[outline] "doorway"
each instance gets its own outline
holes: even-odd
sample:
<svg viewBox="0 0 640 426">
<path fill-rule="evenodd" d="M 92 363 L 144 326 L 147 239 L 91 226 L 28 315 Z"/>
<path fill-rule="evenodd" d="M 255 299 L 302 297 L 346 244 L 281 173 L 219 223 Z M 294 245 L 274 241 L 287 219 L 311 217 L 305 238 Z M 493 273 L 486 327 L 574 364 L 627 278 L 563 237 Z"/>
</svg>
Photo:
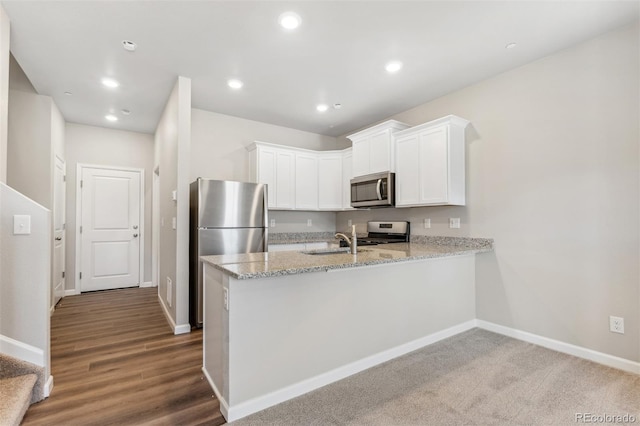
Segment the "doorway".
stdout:
<svg viewBox="0 0 640 426">
<path fill-rule="evenodd" d="M 76 289 L 82 292 L 140 286 L 143 268 L 144 250 L 143 218 L 144 170 L 104 166 L 79 165 L 77 174 L 78 184 L 76 228 L 76 261 L 78 273 L 76 277 Z"/>
</svg>

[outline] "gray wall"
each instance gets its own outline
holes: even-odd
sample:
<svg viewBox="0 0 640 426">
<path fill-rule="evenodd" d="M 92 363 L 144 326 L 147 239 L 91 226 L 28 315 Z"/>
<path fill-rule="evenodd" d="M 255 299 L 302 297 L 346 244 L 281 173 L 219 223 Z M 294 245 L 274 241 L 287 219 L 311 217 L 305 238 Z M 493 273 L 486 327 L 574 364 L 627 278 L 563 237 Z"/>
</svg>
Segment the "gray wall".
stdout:
<svg viewBox="0 0 640 426">
<path fill-rule="evenodd" d="M 154 146 L 153 135 L 77 124 L 67 123 L 65 127 L 66 131 L 66 159 L 67 175 L 66 196 L 67 238 L 66 253 L 67 289 L 74 289 L 74 281 L 71 277 L 76 277 L 75 265 L 76 245 L 76 214 L 77 168 L 78 164 L 137 168 L 144 169 L 144 268 L 142 281 L 151 282 L 151 246 L 152 228 L 151 224 L 152 192 L 152 181 Z"/>
<path fill-rule="evenodd" d="M 352 219 L 360 224 L 372 219 L 410 219 L 413 234 L 494 237 L 496 246 L 494 254 L 478 256 L 477 275 L 477 312 L 480 319 L 635 361 L 640 361 L 640 301 L 639 164 L 639 41 L 638 26 L 621 29 L 484 81 L 392 117 L 410 124 L 418 124 L 449 114 L 455 114 L 472 121 L 467 133 L 467 206 L 377 210 L 337 214 L 337 228 L 345 229 L 347 220 Z M 625 318 L 625 335 L 609 333 L 609 314 Z M 462 229 L 449 230 L 448 217 L 461 217 Z M 422 229 L 423 218 L 432 218 L 432 229 Z"/>
<path fill-rule="evenodd" d="M 191 126 L 191 82 L 187 78 L 179 77 L 169 97 L 154 136 L 155 146 L 155 166 L 159 171 L 159 191 L 160 227 L 158 231 L 159 287 L 159 296 L 176 325 L 188 332 L 188 292 L 189 184 L 189 154 Z M 167 278 L 171 279 L 173 288 L 170 299 L 167 298 Z M 171 195 L 173 190 L 177 191 L 177 201 L 173 201 Z M 177 222 L 177 230 L 172 229 L 173 217 Z"/>
<path fill-rule="evenodd" d="M 336 138 L 279 126 L 206 111 L 193 108 L 192 113 L 192 131 L 190 173 L 191 182 L 199 177 L 227 180 L 249 181 L 249 157 L 246 147 L 257 140 L 282 145 L 316 150 L 320 151 L 336 149 Z M 270 211 L 270 218 L 276 219 L 276 227 L 269 232 L 335 232 L 335 212 L 310 212 Z M 312 219 L 313 227 L 307 227 L 307 219 Z"/>
</svg>

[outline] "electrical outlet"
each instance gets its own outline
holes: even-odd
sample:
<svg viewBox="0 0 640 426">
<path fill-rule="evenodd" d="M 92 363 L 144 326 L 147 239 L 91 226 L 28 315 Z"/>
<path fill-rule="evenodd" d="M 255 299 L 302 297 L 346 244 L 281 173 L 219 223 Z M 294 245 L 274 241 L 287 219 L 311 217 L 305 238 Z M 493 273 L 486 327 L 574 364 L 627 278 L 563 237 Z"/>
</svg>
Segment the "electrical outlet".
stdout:
<svg viewBox="0 0 640 426">
<path fill-rule="evenodd" d="M 223 301 L 224 309 L 228 311 L 229 309 L 229 294 L 228 289 L 227 287 L 223 287 Z"/>
<path fill-rule="evenodd" d="M 347 223 L 348 227 L 351 228 L 352 226 L 352 221 L 350 218 Z"/>
<path fill-rule="evenodd" d="M 310 227 L 312 226 L 312 219 L 307 219 L 307 226 Z"/>
<path fill-rule="evenodd" d="M 430 218 L 424 218 L 423 223 L 423 227 L 426 229 L 431 228 L 431 222 Z"/>
<path fill-rule="evenodd" d="M 172 305 L 172 281 L 169 276 L 166 279 L 167 286 L 166 295 L 166 300 L 170 308 Z"/>
<path fill-rule="evenodd" d="M 620 317 L 610 316 L 610 331 L 616 333 L 624 334 L 624 318 Z"/>
<path fill-rule="evenodd" d="M 276 223 L 275 219 L 270 219 L 270 227 L 276 227 Z"/>
<path fill-rule="evenodd" d="M 450 218 L 449 221 L 449 227 L 452 228 L 460 228 L 460 218 Z"/>
</svg>

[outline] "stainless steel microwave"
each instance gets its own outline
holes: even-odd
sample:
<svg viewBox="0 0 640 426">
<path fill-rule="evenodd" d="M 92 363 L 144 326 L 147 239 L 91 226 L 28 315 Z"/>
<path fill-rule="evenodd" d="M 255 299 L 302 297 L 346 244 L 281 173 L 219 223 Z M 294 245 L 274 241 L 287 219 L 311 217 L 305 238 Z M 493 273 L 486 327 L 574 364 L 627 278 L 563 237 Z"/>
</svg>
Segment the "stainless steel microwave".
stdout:
<svg viewBox="0 0 640 426">
<path fill-rule="evenodd" d="M 379 173 L 356 177 L 350 180 L 351 192 L 351 206 L 358 208 L 389 207 L 395 205 L 395 174 L 390 172 Z"/>
</svg>

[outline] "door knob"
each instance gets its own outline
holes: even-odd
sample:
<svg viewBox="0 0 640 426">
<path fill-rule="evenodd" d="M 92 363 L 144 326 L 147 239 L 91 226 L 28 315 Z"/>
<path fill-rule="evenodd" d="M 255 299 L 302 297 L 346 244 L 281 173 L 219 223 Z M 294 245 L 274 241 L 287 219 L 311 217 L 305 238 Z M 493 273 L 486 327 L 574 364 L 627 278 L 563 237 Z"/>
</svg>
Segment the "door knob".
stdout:
<svg viewBox="0 0 640 426">
<path fill-rule="evenodd" d="M 136 234 L 133 234 L 134 239 L 135 238 L 138 237 L 138 236 L 137 232 Z"/>
</svg>

